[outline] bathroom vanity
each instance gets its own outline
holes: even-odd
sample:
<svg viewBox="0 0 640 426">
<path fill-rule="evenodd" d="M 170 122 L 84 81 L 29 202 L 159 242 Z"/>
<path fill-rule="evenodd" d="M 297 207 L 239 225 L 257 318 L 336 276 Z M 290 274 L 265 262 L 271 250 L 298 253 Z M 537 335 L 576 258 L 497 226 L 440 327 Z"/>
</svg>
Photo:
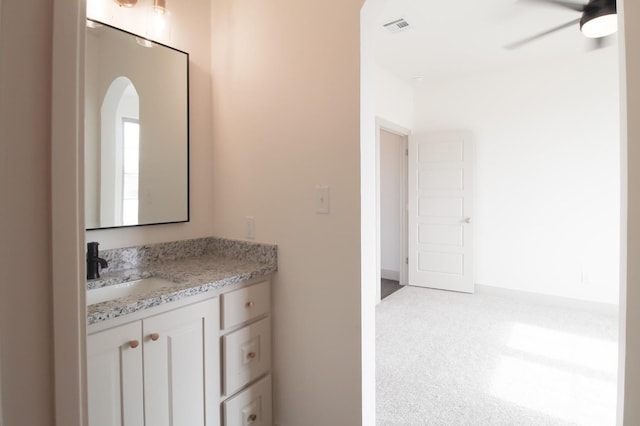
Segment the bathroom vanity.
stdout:
<svg viewBox="0 0 640 426">
<path fill-rule="evenodd" d="M 87 299 L 94 304 L 88 305 L 87 369 L 88 375 L 89 425 L 94 426 L 110 425 L 271 426 L 271 274 L 277 270 L 277 246 L 214 238 L 193 240 L 103 251 L 101 255 L 109 261 L 109 269 L 100 279 L 88 281 Z"/>
<path fill-rule="evenodd" d="M 88 276 L 87 289 L 88 336 L 87 343 L 88 413 L 90 426 L 271 426 L 271 274 L 277 270 L 277 246 L 216 238 L 205 238 L 102 251 L 98 257 L 98 242 L 89 243 Z M 189 54 L 98 21 L 87 20 L 85 78 L 85 221 L 89 230 L 189 221 Z"/>
</svg>

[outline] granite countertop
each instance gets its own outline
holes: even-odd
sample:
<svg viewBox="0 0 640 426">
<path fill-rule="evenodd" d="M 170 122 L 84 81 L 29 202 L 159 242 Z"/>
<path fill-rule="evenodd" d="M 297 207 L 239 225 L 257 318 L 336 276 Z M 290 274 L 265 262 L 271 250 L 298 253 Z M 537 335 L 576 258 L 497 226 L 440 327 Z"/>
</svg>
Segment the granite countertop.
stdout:
<svg viewBox="0 0 640 426">
<path fill-rule="evenodd" d="M 158 258 L 143 265 L 127 264 L 135 267 L 104 272 L 100 278 L 86 282 L 88 291 L 94 289 L 150 277 L 158 277 L 171 282 L 173 284 L 132 295 L 87 306 L 88 321 L 89 325 L 123 316 L 149 308 L 176 301 L 195 295 L 218 290 L 233 284 L 272 273 L 278 269 L 275 254 L 275 246 L 261 245 L 263 252 L 265 246 L 274 252 L 273 257 L 247 255 L 246 242 L 236 242 L 227 239 L 235 244 L 230 252 L 204 251 L 192 257 L 170 259 L 166 256 Z M 242 244 L 243 250 L 238 250 L 238 244 Z M 149 245 L 142 248 L 149 249 Z"/>
</svg>

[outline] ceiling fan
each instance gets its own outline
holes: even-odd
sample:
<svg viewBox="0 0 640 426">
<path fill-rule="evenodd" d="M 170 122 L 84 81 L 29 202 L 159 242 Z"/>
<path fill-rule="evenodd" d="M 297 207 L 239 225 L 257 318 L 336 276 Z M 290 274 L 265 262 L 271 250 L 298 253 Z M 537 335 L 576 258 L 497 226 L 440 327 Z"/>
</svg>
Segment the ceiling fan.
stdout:
<svg viewBox="0 0 640 426">
<path fill-rule="evenodd" d="M 605 37 L 617 32 L 617 17 L 616 0 L 589 0 L 587 4 L 583 4 L 560 0 L 527 0 L 542 3 L 546 3 L 573 10 L 582 14 L 581 17 L 533 36 L 531 36 L 505 46 L 506 49 L 514 49 L 550 34 L 568 27 L 578 24 L 583 35 L 591 39 L 595 40 L 595 47 L 602 47 Z"/>
</svg>

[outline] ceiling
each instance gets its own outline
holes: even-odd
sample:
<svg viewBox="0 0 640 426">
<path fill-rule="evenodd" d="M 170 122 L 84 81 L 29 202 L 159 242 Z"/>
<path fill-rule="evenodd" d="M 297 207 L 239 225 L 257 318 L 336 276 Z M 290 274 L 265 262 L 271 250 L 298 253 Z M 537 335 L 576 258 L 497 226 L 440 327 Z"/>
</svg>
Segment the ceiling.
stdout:
<svg viewBox="0 0 640 426">
<path fill-rule="evenodd" d="M 479 72 L 483 72 L 576 55 L 598 54 L 591 47 L 590 40 L 582 35 L 577 24 L 514 50 L 504 49 L 505 45 L 545 31 L 580 17 L 580 13 L 539 1 L 528 0 L 386 0 L 383 10 L 379 18 L 375 38 L 376 60 L 379 65 L 408 82 L 413 82 L 417 76 L 428 81 Z M 403 17 L 410 24 L 410 28 L 393 34 L 382 26 L 383 24 Z M 604 49 L 615 49 L 615 40 L 611 41 Z M 579 3 L 587 0 L 573 0 Z"/>
</svg>

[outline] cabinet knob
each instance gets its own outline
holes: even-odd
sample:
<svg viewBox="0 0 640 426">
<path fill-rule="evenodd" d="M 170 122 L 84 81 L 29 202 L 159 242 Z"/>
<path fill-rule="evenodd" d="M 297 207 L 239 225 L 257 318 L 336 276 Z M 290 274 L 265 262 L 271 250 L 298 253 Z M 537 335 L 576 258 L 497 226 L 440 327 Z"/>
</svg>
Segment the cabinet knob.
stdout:
<svg viewBox="0 0 640 426">
<path fill-rule="evenodd" d="M 150 337 L 152 341 L 156 341 L 158 340 L 160 336 L 159 333 L 154 333 L 150 334 Z"/>
<path fill-rule="evenodd" d="M 255 359 L 257 354 L 254 352 L 249 352 L 247 355 L 248 358 L 251 359 Z"/>
<path fill-rule="evenodd" d="M 129 343 L 130 348 L 136 349 L 139 345 L 139 341 L 137 340 L 131 340 Z"/>
<path fill-rule="evenodd" d="M 252 423 L 256 421 L 257 419 L 257 415 L 255 414 L 250 414 L 252 415 L 248 416 L 247 421 L 248 419 L 248 423 Z"/>
<path fill-rule="evenodd" d="M 246 303 L 246 307 L 249 308 L 253 308 L 255 306 L 255 302 L 253 301 L 249 301 Z"/>
</svg>

